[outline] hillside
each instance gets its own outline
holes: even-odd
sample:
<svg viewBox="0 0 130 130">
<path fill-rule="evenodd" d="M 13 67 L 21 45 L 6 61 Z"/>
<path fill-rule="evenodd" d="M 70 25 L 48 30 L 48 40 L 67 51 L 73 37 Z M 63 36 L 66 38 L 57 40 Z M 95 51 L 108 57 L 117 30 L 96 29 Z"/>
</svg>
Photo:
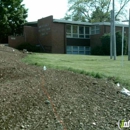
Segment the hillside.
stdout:
<svg viewBox="0 0 130 130">
<path fill-rule="evenodd" d="M 28 130 L 118 130 L 117 122 L 120 120 L 125 119 L 128 121 L 130 116 L 130 101 L 129 103 L 130 98 L 116 92 L 120 89 L 112 81 L 108 80 L 101 79 L 97 79 L 87 76 L 63 70 L 47 69 L 45 72 L 41 67 L 33 66 L 21 62 L 21 59 L 27 55 L 12 48 L 3 46 L 0 46 L 0 129 L 11 130 L 17 130 L 21 129 Z"/>
</svg>

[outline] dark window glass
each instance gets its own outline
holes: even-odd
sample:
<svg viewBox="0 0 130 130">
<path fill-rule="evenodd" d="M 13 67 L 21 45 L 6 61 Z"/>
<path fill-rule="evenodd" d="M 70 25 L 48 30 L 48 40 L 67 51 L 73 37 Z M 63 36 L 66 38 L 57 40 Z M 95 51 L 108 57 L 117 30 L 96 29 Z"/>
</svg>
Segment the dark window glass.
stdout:
<svg viewBox="0 0 130 130">
<path fill-rule="evenodd" d="M 78 29 L 77 31 L 78 27 L 79 26 L 73 26 L 73 33 L 78 33 Z"/>
<path fill-rule="evenodd" d="M 71 33 L 71 25 L 67 25 L 66 27 L 66 31 L 67 33 Z"/>
<path fill-rule="evenodd" d="M 85 27 L 85 34 L 89 34 L 89 27 Z"/>
<path fill-rule="evenodd" d="M 79 34 L 84 34 L 84 27 L 83 26 L 79 26 Z"/>
</svg>

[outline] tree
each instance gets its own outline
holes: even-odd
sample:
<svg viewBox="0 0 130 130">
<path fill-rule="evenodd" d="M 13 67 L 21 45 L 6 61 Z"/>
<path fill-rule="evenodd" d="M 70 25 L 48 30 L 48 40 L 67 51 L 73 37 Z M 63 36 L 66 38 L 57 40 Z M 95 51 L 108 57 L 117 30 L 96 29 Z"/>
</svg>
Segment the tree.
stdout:
<svg viewBox="0 0 130 130">
<path fill-rule="evenodd" d="M 84 20 L 90 22 L 97 22 L 106 21 L 110 21 L 110 11 L 112 4 L 112 0 L 69 0 L 69 6 L 70 6 L 66 15 L 64 18 L 67 19 L 67 20 L 72 18 L 73 16 L 75 21 L 75 19 L 78 20 L 82 21 Z M 116 11 L 115 19 L 123 18 L 121 17 L 124 16 L 125 12 L 125 8 L 130 1 L 130 0 L 116 0 L 116 9 L 115 13 Z M 70 16 L 72 17 L 67 17 Z"/>
<path fill-rule="evenodd" d="M 25 8 L 23 4 L 22 3 L 23 0 L 0 0 L 0 42 L 4 39 L 8 37 L 8 35 L 19 34 L 23 33 L 22 32 L 22 26 L 26 21 L 27 15 L 27 11 L 29 10 L 25 9 Z"/>
</svg>

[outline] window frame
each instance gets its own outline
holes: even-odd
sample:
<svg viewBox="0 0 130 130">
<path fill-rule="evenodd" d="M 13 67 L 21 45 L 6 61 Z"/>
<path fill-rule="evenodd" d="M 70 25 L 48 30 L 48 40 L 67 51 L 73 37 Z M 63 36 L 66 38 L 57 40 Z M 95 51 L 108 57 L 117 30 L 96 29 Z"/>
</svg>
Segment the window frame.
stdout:
<svg viewBox="0 0 130 130">
<path fill-rule="evenodd" d="M 90 27 L 88 26 L 81 25 L 77 25 L 66 24 L 66 29 L 67 31 L 67 26 L 71 26 L 71 30 L 69 31 L 72 33 L 68 33 L 66 30 L 66 38 L 73 38 L 86 39 L 90 39 L 90 34 L 91 34 L 90 29 Z M 83 27 L 83 32 L 84 33 L 80 34 L 79 28 L 82 27 Z M 74 32 L 73 29 L 76 25 L 77 28 L 77 33 Z M 88 28 L 89 32 L 89 33 L 86 33 L 86 30 L 84 29 Z M 77 36 L 76 37 L 76 35 L 77 35 Z M 87 36 L 89 37 L 86 37 Z"/>
<path fill-rule="evenodd" d="M 93 25 L 95 26 L 91 26 L 91 35 L 100 34 L 100 25 Z"/>
</svg>

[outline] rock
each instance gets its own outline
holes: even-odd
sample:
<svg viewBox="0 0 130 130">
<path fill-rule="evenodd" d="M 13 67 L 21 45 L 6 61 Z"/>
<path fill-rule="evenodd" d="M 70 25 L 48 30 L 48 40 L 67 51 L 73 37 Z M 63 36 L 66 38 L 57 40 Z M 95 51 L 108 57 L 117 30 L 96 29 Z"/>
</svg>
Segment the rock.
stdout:
<svg viewBox="0 0 130 130">
<path fill-rule="evenodd" d="M 96 81 L 94 81 L 93 84 L 94 85 L 98 84 L 98 82 Z"/>
<path fill-rule="evenodd" d="M 23 125 L 21 125 L 20 128 L 23 129 L 26 127 Z"/>
<path fill-rule="evenodd" d="M 91 124 L 96 125 L 96 123 L 94 122 Z"/>
<path fill-rule="evenodd" d="M 82 122 L 80 122 L 80 128 L 84 128 L 82 127 L 84 126 Z"/>
<path fill-rule="evenodd" d="M 27 53 L 27 49 L 23 49 L 23 53 Z"/>
<path fill-rule="evenodd" d="M 46 100 L 45 103 L 46 104 L 48 105 L 49 103 L 50 105 L 50 101 L 48 100 Z"/>
</svg>

